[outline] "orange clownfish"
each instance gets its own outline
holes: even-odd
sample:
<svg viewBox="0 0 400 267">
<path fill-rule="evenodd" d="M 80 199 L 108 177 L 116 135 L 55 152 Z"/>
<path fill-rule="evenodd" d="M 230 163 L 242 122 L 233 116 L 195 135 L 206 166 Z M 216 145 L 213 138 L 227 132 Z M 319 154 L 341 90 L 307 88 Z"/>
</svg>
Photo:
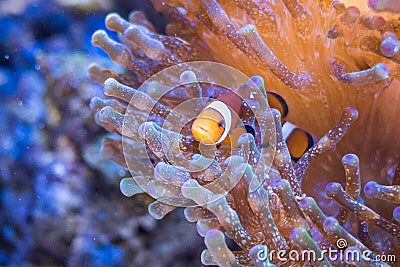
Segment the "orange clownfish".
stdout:
<svg viewBox="0 0 400 267">
<path fill-rule="evenodd" d="M 248 125 L 238 128 L 237 124 L 242 108 L 242 99 L 236 94 L 228 91 L 207 105 L 200 114 L 194 121 L 191 128 L 194 138 L 198 141 L 207 144 L 219 144 L 223 142 L 229 145 L 232 144 L 234 147 L 237 143 L 237 140 L 243 133 L 248 132 L 255 135 L 254 128 Z M 284 121 L 289 111 L 285 100 L 279 95 L 273 92 L 267 92 L 269 105 L 281 112 L 282 121 L 286 123 L 282 127 L 283 134 L 293 160 L 297 161 L 314 143 L 315 138 L 308 133 L 294 125 Z"/>
<path fill-rule="evenodd" d="M 228 135 L 236 126 L 238 118 L 235 114 L 241 115 L 242 99 L 236 93 L 228 92 L 223 94 L 214 101 L 208 104 L 200 114 L 194 121 L 191 128 L 194 138 L 200 142 L 207 144 L 219 144 L 225 140 L 228 136 Z"/>
<path fill-rule="evenodd" d="M 313 136 L 309 133 L 300 128 L 293 124 L 286 122 L 282 127 L 283 138 L 285 139 L 288 148 L 291 156 L 292 160 L 296 162 L 301 158 L 306 151 L 312 147 L 317 140 L 317 138 Z"/>
</svg>

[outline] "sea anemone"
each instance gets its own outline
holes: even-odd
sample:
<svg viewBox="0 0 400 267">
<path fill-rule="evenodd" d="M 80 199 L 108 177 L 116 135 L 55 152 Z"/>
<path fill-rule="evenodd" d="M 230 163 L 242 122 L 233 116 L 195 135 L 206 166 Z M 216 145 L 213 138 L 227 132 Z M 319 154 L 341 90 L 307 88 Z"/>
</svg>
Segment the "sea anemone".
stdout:
<svg viewBox="0 0 400 267">
<path fill-rule="evenodd" d="M 120 72 L 94 65 L 89 69 L 93 79 L 104 84 L 106 99 L 94 98 L 91 103 L 97 122 L 116 136 L 104 139 L 102 151 L 103 156 L 130 170 L 133 177 L 121 180 L 121 190 L 128 196 L 145 192 L 158 199 L 148 207 L 151 215 L 160 219 L 177 206 L 185 206 L 185 217 L 192 222 L 196 221 L 199 234 L 205 237 L 206 250 L 202 254 L 203 264 L 269 266 L 273 264 L 325 266 L 346 264 L 360 266 L 382 266 L 386 264 L 381 256 L 399 257 L 400 208 L 394 208 L 400 201 L 400 143 L 396 140 L 400 133 L 397 123 L 400 56 L 398 39 L 400 34 L 399 5 L 396 1 L 370 0 L 371 8 L 385 13 L 362 12 L 355 6 L 346 7 L 341 1 L 307 1 L 287 0 L 277 1 L 153 0 L 153 6 L 170 20 L 165 35 L 159 34 L 141 12 L 133 11 L 126 21 L 117 14 L 109 14 L 106 19 L 107 29 L 118 33 L 119 41 L 112 40 L 105 31 L 97 31 L 92 38 L 93 44 L 103 49 L 113 61 L 124 68 Z M 195 140 L 190 131 L 190 126 L 205 97 L 216 97 L 231 89 L 242 97 L 249 111 L 241 118 L 244 123 L 254 122 L 256 135 L 244 134 L 239 138 L 237 147 L 228 150 L 225 145 L 209 147 Z M 289 110 L 283 119 L 301 127 L 320 139 L 296 163 L 292 162 L 282 133 L 280 112 L 270 109 L 266 100 L 268 90 L 277 93 L 285 99 Z M 322 260 L 286 258 L 285 262 L 276 258 L 260 257 L 260 252 L 279 251 L 314 251 Z M 342 255 L 370 251 L 375 261 L 348 259 Z M 223 232 L 241 248 L 233 249 L 227 248 Z M 341 258 L 333 259 L 322 252 L 328 249 L 336 249 Z M 259 145 L 264 136 L 270 136 L 268 148 Z M 228 67 L 204 61 L 220 62 L 236 69 L 227 71 Z M 181 108 L 184 103 L 190 103 L 192 110 Z M 221 79 L 231 81 L 227 86 Z M 194 61 L 204 62 L 187 64 Z"/>
</svg>

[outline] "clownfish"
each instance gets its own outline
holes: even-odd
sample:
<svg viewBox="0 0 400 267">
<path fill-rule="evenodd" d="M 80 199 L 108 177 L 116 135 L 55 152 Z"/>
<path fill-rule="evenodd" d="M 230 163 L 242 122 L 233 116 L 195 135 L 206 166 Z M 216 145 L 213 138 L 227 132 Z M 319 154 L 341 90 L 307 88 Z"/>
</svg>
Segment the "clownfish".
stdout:
<svg viewBox="0 0 400 267">
<path fill-rule="evenodd" d="M 317 140 L 317 138 L 313 136 L 309 133 L 300 128 L 293 124 L 286 122 L 282 127 L 283 138 L 285 139 L 288 148 L 291 156 L 292 160 L 296 162 L 302 157 L 304 153 L 312 147 Z"/>
<path fill-rule="evenodd" d="M 194 121 L 191 128 L 192 134 L 196 140 L 205 144 L 220 144 L 223 142 L 229 145 L 237 146 L 237 140 L 242 134 L 247 132 L 255 136 L 255 131 L 253 127 L 249 125 L 245 125 L 242 127 L 237 127 L 238 117 L 241 113 L 242 109 L 242 101 L 241 97 L 231 92 L 227 92 L 208 104 L 205 107 Z M 290 123 L 284 121 L 289 111 L 285 100 L 279 95 L 273 92 L 267 91 L 269 106 L 276 109 L 281 113 L 282 123 L 284 123 L 282 127 L 282 131 L 293 161 L 297 161 L 307 150 L 313 146 L 316 138 L 307 132 Z"/>
<path fill-rule="evenodd" d="M 194 121 L 191 128 L 194 138 L 198 141 L 207 144 L 219 144 L 227 138 L 229 133 L 233 130 L 237 123 L 238 119 L 235 115 L 241 113 L 242 99 L 238 95 L 228 92 L 223 94 L 214 101 L 208 104 Z"/>
</svg>

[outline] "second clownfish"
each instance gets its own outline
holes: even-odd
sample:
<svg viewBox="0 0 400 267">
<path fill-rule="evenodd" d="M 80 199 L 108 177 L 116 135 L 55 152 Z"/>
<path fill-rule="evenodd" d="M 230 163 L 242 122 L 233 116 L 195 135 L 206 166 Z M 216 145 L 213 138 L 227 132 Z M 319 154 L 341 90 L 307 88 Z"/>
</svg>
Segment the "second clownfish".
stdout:
<svg viewBox="0 0 400 267">
<path fill-rule="evenodd" d="M 254 136 L 254 128 L 248 125 L 238 128 L 236 127 L 239 119 L 236 114 L 241 115 L 242 101 L 241 97 L 232 92 L 228 92 L 223 94 L 214 101 L 208 104 L 194 121 L 191 128 L 194 138 L 198 141 L 207 144 L 219 144 L 223 142 L 228 144 L 235 143 L 238 137 L 246 132 L 251 132 Z M 290 153 L 293 160 L 296 161 L 314 144 L 314 138 L 308 133 L 292 124 L 286 122 L 282 128 L 283 134 L 287 144 Z M 279 95 L 273 92 L 267 92 L 269 105 L 273 108 L 279 110 L 283 121 L 288 113 L 288 107 L 284 99 Z"/>
</svg>

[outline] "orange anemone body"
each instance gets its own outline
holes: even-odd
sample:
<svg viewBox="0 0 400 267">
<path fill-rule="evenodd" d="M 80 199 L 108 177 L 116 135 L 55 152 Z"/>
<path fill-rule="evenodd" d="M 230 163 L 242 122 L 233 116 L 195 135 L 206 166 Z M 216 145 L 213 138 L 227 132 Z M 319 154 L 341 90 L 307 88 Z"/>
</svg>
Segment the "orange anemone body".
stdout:
<svg viewBox="0 0 400 267">
<path fill-rule="evenodd" d="M 171 33 L 190 39 L 190 43 L 203 45 L 204 58 L 211 58 L 240 70 L 249 76 L 258 75 L 264 77 L 266 90 L 275 92 L 282 96 L 287 103 L 289 110 L 286 120 L 320 138 L 334 125 L 345 107 L 355 107 L 359 113 L 359 118 L 334 151 L 318 158 L 307 172 L 303 185 L 306 191 L 311 192 L 315 184 L 315 175 L 328 182 L 343 177 L 341 158 L 345 153 L 356 153 L 360 158 L 363 183 L 373 180 L 387 184 L 391 182 L 393 170 L 400 161 L 400 121 L 397 116 L 400 112 L 400 89 L 398 80 L 400 76 L 400 56 L 388 57 L 380 51 L 380 43 L 388 32 L 400 35 L 400 22 L 396 15 L 386 13 L 381 16 L 359 10 L 355 7 L 346 8 L 342 3 L 329 1 L 300 1 L 303 9 L 295 10 L 284 5 L 292 1 L 234 1 L 218 0 L 218 5 L 205 10 L 202 1 L 192 1 L 184 0 L 168 1 L 169 7 L 161 5 L 161 1 L 153 0 L 156 8 L 168 15 L 174 7 L 180 7 L 188 10 L 190 14 L 195 14 L 194 18 L 188 18 L 193 25 L 185 28 L 186 32 L 173 32 L 184 22 L 177 20 L 170 25 Z M 276 70 L 258 49 L 260 46 L 248 47 L 245 42 L 254 41 L 254 36 L 246 40 L 246 25 L 253 25 L 265 46 L 273 55 L 286 69 Z M 388 73 L 387 78 L 362 80 L 358 72 L 371 70 L 379 63 L 383 63 Z M 291 80 L 285 79 L 289 74 L 295 77 Z M 296 84 L 295 78 L 305 82 Z M 374 207 L 375 203 L 369 203 Z"/>
</svg>

